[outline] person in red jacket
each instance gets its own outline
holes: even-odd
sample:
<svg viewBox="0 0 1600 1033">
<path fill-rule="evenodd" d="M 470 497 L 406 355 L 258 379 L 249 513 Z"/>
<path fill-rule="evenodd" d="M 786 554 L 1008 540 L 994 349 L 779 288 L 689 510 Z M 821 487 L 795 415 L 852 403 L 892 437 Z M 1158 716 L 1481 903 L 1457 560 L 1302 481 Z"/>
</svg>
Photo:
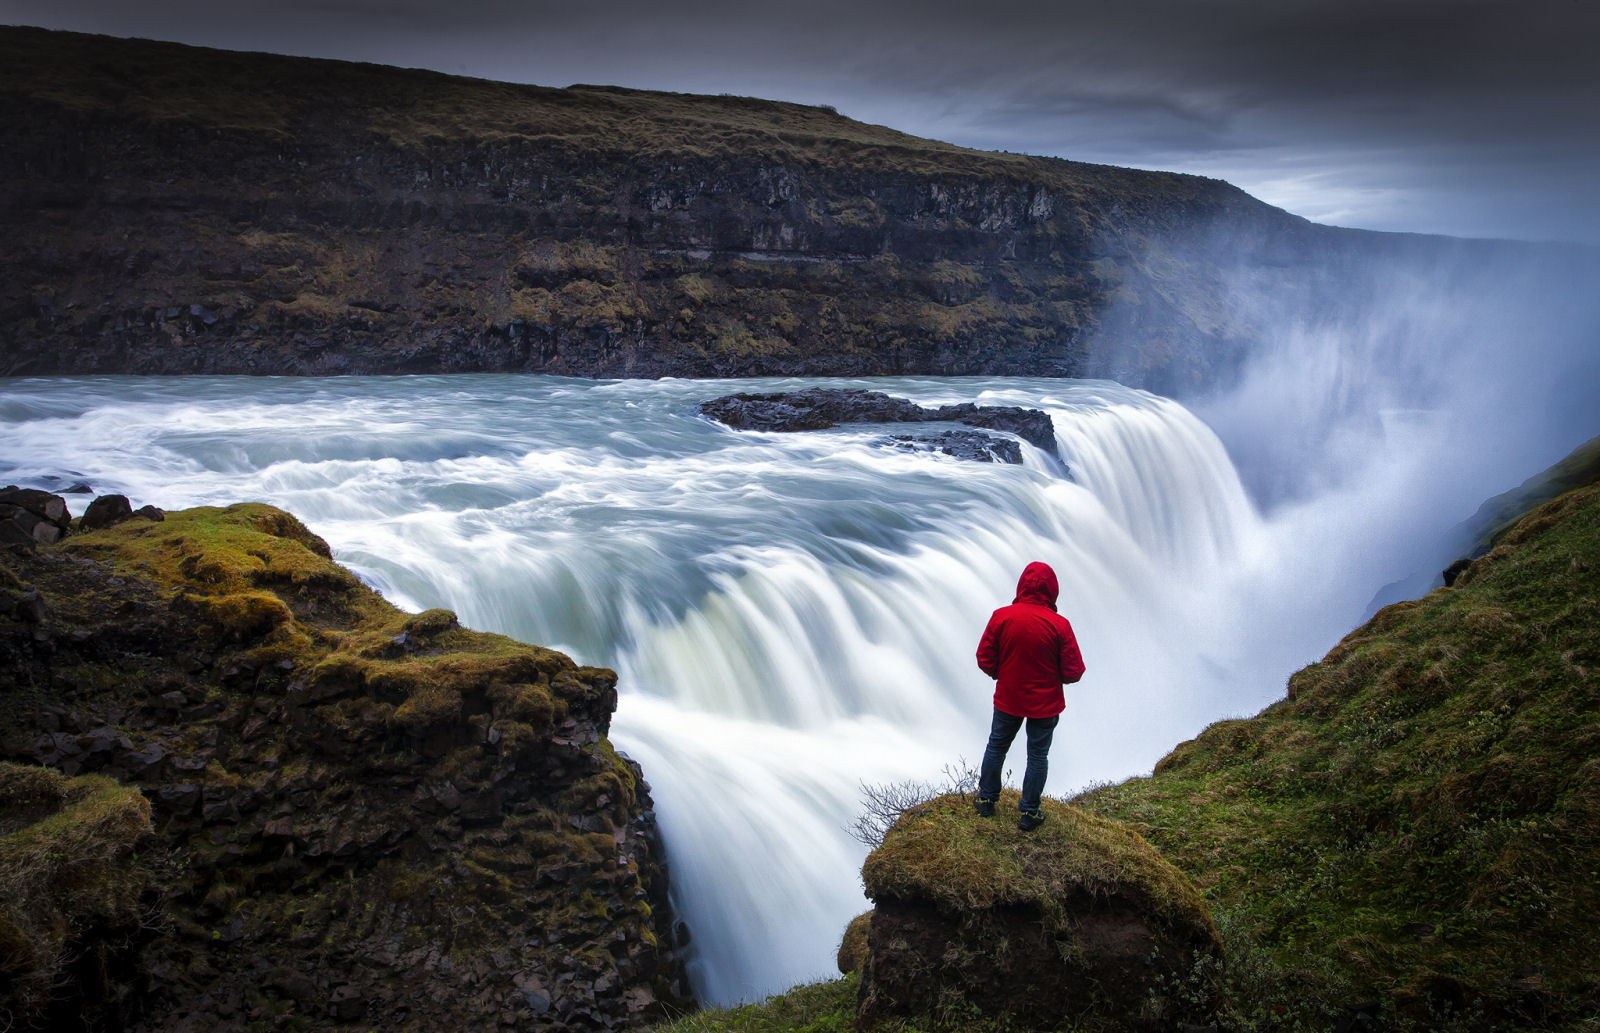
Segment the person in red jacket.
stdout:
<svg viewBox="0 0 1600 1033">
<path fill-rule="evenodd" d="M 1048 770 L 1047 758 L 1054 730 L 1065 705 L 1063 685 L 1077 682 L 1086 670 L 1070 622 L 1055 611 L 1060 587 L 1053 569 L 1043 562 L 1032 562 L 1022 572 L 1012 604 L 993 611 L 976 650 L 977 667 L 996 681 L 992 726 L 981 767 L 976 807 L 980 815 L 991 816 L 999 793 L 1002 767 L 1009 748 L 1025 720 L 1027 728 L 1027 761 L 1021 792 L 1019 829 L 1030 831 L 1045 820 L 1039 805 Z"/>
</svg>

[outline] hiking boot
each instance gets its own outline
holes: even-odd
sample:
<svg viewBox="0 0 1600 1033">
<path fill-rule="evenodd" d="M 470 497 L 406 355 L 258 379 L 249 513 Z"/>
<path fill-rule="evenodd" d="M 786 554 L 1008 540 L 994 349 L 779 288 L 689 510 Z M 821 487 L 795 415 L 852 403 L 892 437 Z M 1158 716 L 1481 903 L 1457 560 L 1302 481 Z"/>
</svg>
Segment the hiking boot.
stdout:
<svg viewBox="0 0 1600 1033">
<path fill-rule="evenodd" d="M 1033 810 L 1022 810 L 1018 825 L 1019 830 L 1027 833 L 1045 822 L 1045 816 L 1042 810 L 1037 809 Z"/>
<path fill-rule="evenodd" d="M 995 800 L 991 798 L 980 797 L 976 798 L 974 804 L 977 814 L 982 817 L 986 817 L 993 816 L 995 812 Z"/>
</svg>

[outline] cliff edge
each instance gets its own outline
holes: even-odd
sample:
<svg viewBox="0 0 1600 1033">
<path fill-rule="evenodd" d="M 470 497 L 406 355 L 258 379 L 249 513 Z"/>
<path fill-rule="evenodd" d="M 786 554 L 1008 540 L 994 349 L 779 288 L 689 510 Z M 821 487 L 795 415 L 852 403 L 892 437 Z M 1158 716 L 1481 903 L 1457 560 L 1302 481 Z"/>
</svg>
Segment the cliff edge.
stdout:
<svg viewBox="0 0 1600 1033">
<path fill-rule="evenodd" d="M 46 1001 L 25 997 L 18 973 L 0 973 L 12 1010 L 69 1029 L 151 1030 L 556 1028 L 609 1030 L 642 1025 L 690 1003 L 677 958 L 649 792 L 638 766 L 612 749 L 605 736 L 616 704 L 615 675 L 548 650 L 460 627 L 450 611 L 399 612 L 330 559 L 328 546 L 289 514 L 262 504 L 161 513 L 152 509 L 99 530 L 75 530 L 56 544 L 18 544 L 0 552 L 0 757 L 35 768 L 0 768 L 5 779 L 26 770 L 97 779 L 134 796 L 153 820 L 119 886 L 144 886 L 137 921 L 66 923 L 65 935 L 104 958 L 100 980 L 62 979 Z M 23 933 L 46 970 L 54 961 L 46 942 Z M 69 883 L 54 898 L 83 910 Z"/>
<path fill-rule="evenodd" d="M 1105 376 L 1179 396 L 1223 378 L 1277 318 L 1237 301 L 1242 282 L 1311 317 L 1393 275 L 1388 265 L 1481 257 L 1486 245 L 1317 227 L 1216 180 L 961 148 L 853 121 L 830 109 L 746 98 L 678 95 L 593 86 L 548 89 L 353 63 L 240 53 L 22 28 L 0 28 L 0 229 L 0 375 L 108 372 L 304 374 L 512 371 L 603 377 L 931 374 Z"/>
</svg>

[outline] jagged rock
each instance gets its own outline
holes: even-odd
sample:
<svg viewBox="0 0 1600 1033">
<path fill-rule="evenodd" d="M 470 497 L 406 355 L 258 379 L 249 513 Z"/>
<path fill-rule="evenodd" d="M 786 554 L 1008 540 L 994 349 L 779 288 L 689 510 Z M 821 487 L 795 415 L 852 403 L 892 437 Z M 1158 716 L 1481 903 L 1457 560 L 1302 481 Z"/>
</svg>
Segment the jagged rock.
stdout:
<svg viewBox="0 0 1600 1033">
<path fill-rule="evenodd" d="M 21 523 L 0 516 L 0 546 L 17 549 L 26 549 L 34 547 L 37 542 L 30 530 Z"/>
<path fill-rule="evenodd" d="M 1044 825 L 1025 834 L 999 817 L 977 817 L 969 798 L 953 793 L 905 811 L 863 865 L 863 881 L 874 904 L 857 1021 L 864 1029 L 898 1017 L 929 1016 L 938 1023 L 975 1011 L 1019 1029 L 1053 1029 L 1115 1019 L 1118 1029 L 1156 1032 L 1211 1017 L 1213 988 L 1194 972 L 1198 958 L 1221 955 L 1221 945 L 1205 904 L 1190 882 L 1131 830 L 1046 799 Z M 999 810 L 1015 813 L 1017 793 L 1005 792 Z"/>
<path fill-rule="evenodd" d="M 329 1015 L 337 1021 L 348 1022 L 354 1021 L 364 1016 L 367 1011 L 367 1002 L 357 987 L 347 984 L 333 988 L 329 995 Z"/>
<path fill-rule="evenodd" d="M 79 521 L 79 530 L 88 531 L 113 526 L 131 517 L 133 510 L 131 504 L 126 496 L 119 494 L 98 496 L 89 505 Z"/>
<path fill-rule="evenodd" d="M 195 785 L 179 783 L 164 785 L 155 790 L 154 799 L 164 810 L 179 814 L 187 814 L 193 811 L 201 800 L 201 788 Z"/>
<path fill-rule="evenodd" d="M 286 1009 L 317 1022 L 411 1031 L 491 1026 L 509 1002 L 508 973 L 537 970 L 553 1023 L 557 988 L 573 997 L 581 1025 L 612 1030 L 648 1025 L 687 1004 L 648 789 L 638 765 L 610 751 L 603 738 L 617 700 L 613 672 L 578 666 L 559 654 L 466 631 L 447 610 L 403 615 L 328 560 L 326 545 L 279 510 L 248 506 L 169 514 L 159 528 L 115 526 L 8 560 L 0 618 L 34 587 L 55 631 L 50 655 L 32 641 L 37 625 L 0 619 L 0 694 L 21 704 L 1 716 L 0 757 L 23 757 L 69 772 L 99 768 L 142 789 L 159 814 L 150 854 L 175 860 L 157 868 L 156 897 L 167 911 L 141 943 L 129 984 L 147 987 L 127 1033 L 157 1033 L 176 1002 L 209 1033 L 243 1033 Z M 495 958 L 452 961 L 452 944 L 465 935 Z M 93 1005 L 72 995 L 100 991 L 76 982 L 63 990 L 64 1009 Z M 111 550 L 136 550 L 115 569 L 100 560 Z M 595 911 L 570 906 L 579 893 L 605 903 Z M 293 972 L 326 973 L 312 993 Z M 73 707 L 39 694 L 41 686 L 72 695 Z M 300 623 L 299 613 L 331 615 L 325 627 Z M 128 569 L 165 571 L 165 582 L 150 582 Z M 235 964 L 241 944 L 250 944 L 251 965 Z M 523 998 L 518 1021 L 539 1021 Z M 265 623 L 250 616 L 264 608 L 282 617 Z M 403 944 L 420 945 L 415 966 Z M 571 829 L 574 815 L 595 830 Z"/>
<path fill-rule="evenodd" d="M 1022 453 L 1019 445 L 1010 439 L 973 431 L 951 431 L 940 434 L 920 436 L 895 436 L 887 440 L 888 446 L 907 451 L 936 451 L 962 460 L 1014 464 L 1022 464 Z"/>
<path fill-rule="evenodd" d="M 929 424 L 933 422 L 951 422 L 1010 433 L 1053 456 L 1056 452 L 1056 428 L 1048 413 L 1011 406 L 979 406 L 969 402 L 926 409 L 913 401 L 867 390 L 815 387 L 797 392 L 739 393 L 701 402 L 698 413 L 738 430 L 826 430 L 841 424 Z M 984 446 L 987 438 L 965 437 L 959 431 L 924 439 L 953 456 L 990 462 L 995 460 Z M 1002 462 L 1021 462 L 1021 453 L 1012 442 L 1010 452 L 1019 456 Z"/>
<path fill-rule="evenodd" d="M 15 485 L 10 485 L 0 490 L 0 505 L 15 506 L 35 514 L 42 519 L 58 525 L 64 525 L 70 518 L 65 501 L 58 496 L 41 490 L 21 488 Z"/>
<path fill-rule="evenodd" d="M 31 590 L 14 597 L 11 604 L 11 614 L 18 620 L 33 624 L 43 624 L 48 615 L 48 608 L 40 592 L 36 590 Z"/>
<path fill-rule="evenodd" d="M 12 485 L 0 490 L 0 543 L 28 546 L 53 543 L 70 533 L 71 519 L 64 498 L 38 489 L 27 489 Z"/>
</svg>

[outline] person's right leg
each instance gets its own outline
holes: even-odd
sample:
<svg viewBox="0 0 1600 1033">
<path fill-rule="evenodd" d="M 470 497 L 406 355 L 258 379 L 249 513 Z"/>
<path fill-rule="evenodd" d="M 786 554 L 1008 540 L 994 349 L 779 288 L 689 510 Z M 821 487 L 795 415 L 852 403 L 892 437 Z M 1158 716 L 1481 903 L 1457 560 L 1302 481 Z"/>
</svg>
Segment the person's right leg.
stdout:
<svg viewBox="0 0 1600 1033">
<path fill-rule="evenodd" d="M 1021 794 L 1020 809 L 1025 812 L 1039 812 L 1042 793 L 1048 772 L 1048 755 L 1054 731 L 1059 721 L 1059 715 L 1046 718 L 1027 718 L 1027 760 Z"/>
<path fill-rule="evenodd" d="M 981 765 L 978 792 L 978 798 L 981 813 L 983 803 L 991 804 L 998 798 L 1005 755 L 1025 719 L 995 709 L 993 715 L 991 730 Z"/>
</svg>

